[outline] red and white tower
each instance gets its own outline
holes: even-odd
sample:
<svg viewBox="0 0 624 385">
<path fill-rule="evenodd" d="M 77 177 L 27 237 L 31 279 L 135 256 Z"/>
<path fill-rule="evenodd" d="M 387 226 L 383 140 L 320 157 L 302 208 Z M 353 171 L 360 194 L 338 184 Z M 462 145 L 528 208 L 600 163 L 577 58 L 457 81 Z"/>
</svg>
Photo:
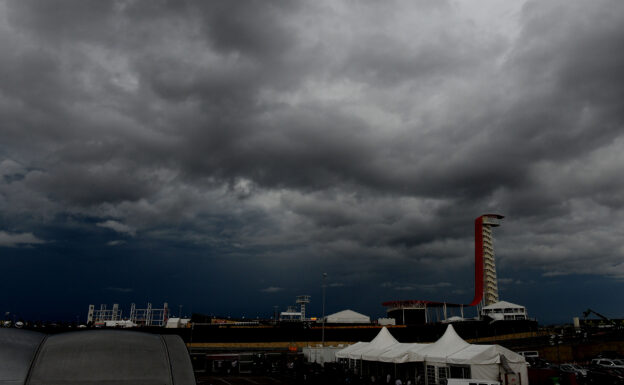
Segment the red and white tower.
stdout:
<svg viewBox="0 0 624 385">
<path fill-rule="evenodd" d="M 470 306 L 478 305 L 481 307 L 490 305 L 499 301 L 497 279 L 495 257 L 492 234 L 492 228 L 500 225 L 500 220 L 504 218 L 501 214 L 486 214 L 479 217 L 475 220 L 475 296 Z"/>
</svg>

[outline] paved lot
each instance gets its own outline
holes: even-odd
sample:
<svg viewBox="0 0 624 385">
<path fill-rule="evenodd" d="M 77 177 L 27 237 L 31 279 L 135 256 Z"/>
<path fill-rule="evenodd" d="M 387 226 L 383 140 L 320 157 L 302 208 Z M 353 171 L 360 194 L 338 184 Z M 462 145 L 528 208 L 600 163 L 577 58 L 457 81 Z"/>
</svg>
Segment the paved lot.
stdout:
<svg viewBox="0 0 624 385">
<path fill-rule="evenodd" d="M 278 385 L 289 384 L 281 380 L 269 377 L 243 376 L 245 377 L 229 376 L 207 376 L 198 378 L 197 385 Z"/>
</svg>

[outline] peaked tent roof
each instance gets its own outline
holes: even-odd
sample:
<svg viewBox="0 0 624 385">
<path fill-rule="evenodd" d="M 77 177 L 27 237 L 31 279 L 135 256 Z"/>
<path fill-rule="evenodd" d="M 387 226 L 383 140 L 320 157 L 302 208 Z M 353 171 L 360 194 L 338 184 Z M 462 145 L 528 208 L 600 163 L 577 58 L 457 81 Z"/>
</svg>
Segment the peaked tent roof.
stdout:
<svg viewBox="0 0 624 385">
<path fill-rule="evenodd" d="M 463 340 L 455 331 L 452 325 L 449 324 L 443 336 L 434 343 L 421 349 L 409 351 L 409 361 L 414 362 L 426 361 L 429 362 L 446 362 L 447 357 L 468 347 L 470 344 Z"/>
<path fill-rule="evenodd" d="M 525 307 L 521 305 L 515 304 L 505 301 L 500 301 L 493 304 L 483 307 L 484 311 L 486 309 L 493 309 L 512 308 L 525 308 Z"/>
<path fill-rule="evenodd" d="M 367 316 L 349 309 L 348 309 L 326 316 L 327 322 L 346 323 L 369 323 L 371 318 Z"/>
<path fill-rule="evenodd" d="M 389 332 L 386 327 L 383 327 L 374 339 L 366 346 L 361 349 L 356 350 L 349 353 L 348 357 L 352 359 L 362 359 L 363 354 L 373 354 L 377 353 L 380 354 L 386 351 L 389 347 L 398 343 L 398 342 Z"/>
<path fill-rule="evenodd" d="M 413 343 L 400 343 L 397 345 L 393 345 L 390 349 L 378 356 L 377 360 L 381 362 L 398 363 L 403 363 L 408 361 L 409 355 L 409 350 L 417 351 L 431 344 Z"/>
<path fill-rule="evenodd" d="M 401 345 L 388 331 L 387 334 L 390 338 L 385 338 L 384 343 L 376 346 L 372 346 L 372 342 L 368 349 L 365 349 L 360 352 L 363 360 L 372 361 L 377 361 L 379 356 L 397 346 Z"/>
</svg>

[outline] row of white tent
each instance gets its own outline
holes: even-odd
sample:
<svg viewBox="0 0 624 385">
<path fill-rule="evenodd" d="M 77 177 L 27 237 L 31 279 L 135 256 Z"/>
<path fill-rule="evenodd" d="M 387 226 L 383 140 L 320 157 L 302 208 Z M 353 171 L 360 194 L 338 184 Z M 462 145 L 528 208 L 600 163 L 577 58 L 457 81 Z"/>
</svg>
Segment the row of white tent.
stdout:
<svg viewBox="0 0 624 385">
<path fill-rule="evenodd" d="M 399 364 L 411 362 L 421 362 L 427 365 L 438 366 L 470 366 L 472 378 L 497 380 L 504 377 L 505 372 L 511 370 L 521 376 L 523 385 L 528 382 L 528 373 L 526 361 L 524 357 L 499 345 L 485 345 L 471 344 L 463 340 L 455 331 L 452 325 L 449 325 L 443 336 L 434 343 L 399 343 L 384 326 L 378 334 L 371 342 L 360 342 L 356 343 L 336 352 L 336 358 Z"/>
</svg>

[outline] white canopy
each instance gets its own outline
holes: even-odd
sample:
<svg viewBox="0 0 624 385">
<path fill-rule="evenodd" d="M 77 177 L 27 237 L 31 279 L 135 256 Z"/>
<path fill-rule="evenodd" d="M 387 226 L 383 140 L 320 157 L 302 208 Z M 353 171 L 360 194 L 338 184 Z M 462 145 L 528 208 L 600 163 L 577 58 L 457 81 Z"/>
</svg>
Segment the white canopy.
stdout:
<svg viewBox="0 0 624 385">
<path fill-rule="evenodd" d="M 384 352 L 394 345 L 398 344 L 398 342 L 389 332 L 386 327 L 383 327 L 374 339 L 369 343 L 364 343 L 360 342 L 341 350 L 336 353 L 336 358 L 362 359 L 364 355 L 369 358 L 364 358 L 364 359 L 375 360 L 376 356 Z"/>
<path fill-rule="evenodd" d="M 434 343 L 420 349 L 408 351 L 409 356 L 408 361 L 413 362 L 417 362 L 426 361 L 430 363 L 436 362 L 439 363 L 443 363 L 447 362 L 447 357 L 468 347 L 470 344 L 463 340 L 455 331 L 452 325 L 448 325 L 447 329 L 443 336 Z"/>
<path fill-rule="evenodd" d="M 383 362 L 396 363 L 404 363 L 408 361 L 409 355 L 409 350 L 417 351 L 431 344 L 411 343 L 400 343 L 393 346 L 388 350 L 377 357 L 377 361 Z"/>
<path fill-rule="evenodd" d="M 510 350 L 498 345 L 472 345 L 460 351 L 449 356 L 446 361 L 450 364 L 455 364 L 470 365 L 472 376 L 478 378 L 496 379 L 500 375 L 504 374 L 504 370 L 501 366 L 504 356 L 506 363 L 514 372 L 519 373 L 522 379 L 528 379 L 528 374 L 527 365 L 524 357 Z"/>
<path fill-rule="evenodd" d="M 369 345 L 369 343 L 367 342 L 358 342 L 356 343 L 348 346 L 343 349 L 336 352 L 336 358 L 343 358 L 341 359 L 349 358 L 349 353 L 363 348 L 364 347 Z"/>
<path fill-rule="evenodd" d="M 375 338 L 365 347 L 349 354 L 349 358 L 356 359 L 375 360 L 378 355 L 384 352 L 394 345 L 398 344 L 398 342 L 389 332 L 386 327 L 383 327 Z"/>
<path fill-rule="evenodd" d="M 329 323 L 370 323 L 370 317 L 360 313 L 348 309 L 326 316 L 326 322 Z"/>
<path fill-rule="evenodd" d="M 501 355 L 505 356 L 505 357 L 509 363 L 520 363 L 525 362 L 524 357 L 510 350 L 499 345 L 470 345 L 462 350 L 449 356 L 446 362 L 453 364 L 499 364 L 501 360 Z"/>
<path fill-rule="evenodd" d="M 455 331 L 452 325 L 449 325 L 443 336 L 434 343 L 428 344 L 410 343 L 398 343 L 385 327 L 384 327 L 370 343 L 359 342 L 335 353 L 337 358 L 347 358 L 365 361 L 373 361 L 394 363 L 417 362 L 424 362 L 428 365 L 442 366 L 451 365 L 469 365 L 472 377 L 477 378 L 496 380 L 509 369 L 520 374 L 523 383 L 528 380 L 527 364 L 524 357 L 510 350 L 498 345 L 472 345 L 463 340 Z"/>
</svg>

